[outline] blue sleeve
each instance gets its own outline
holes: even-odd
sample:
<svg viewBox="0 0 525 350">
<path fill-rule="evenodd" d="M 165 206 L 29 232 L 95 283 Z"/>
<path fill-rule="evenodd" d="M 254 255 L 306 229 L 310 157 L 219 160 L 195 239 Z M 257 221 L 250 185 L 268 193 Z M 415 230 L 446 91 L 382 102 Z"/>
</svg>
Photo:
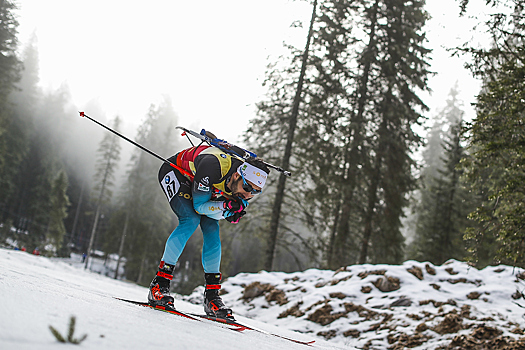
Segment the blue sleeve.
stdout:
<svg viewBox="0 0 525 350">
<path fill-rule="evenodd" d="M 213 219 L 218 220 L 223 219 L 223 201 L 211 201 L 212 194 L 212 190 L 210 185 L 210 191 L 197 190 L 193 189 L 193 205 L 196 212 L 201 215 L 205 215 Z"/>
</svg>

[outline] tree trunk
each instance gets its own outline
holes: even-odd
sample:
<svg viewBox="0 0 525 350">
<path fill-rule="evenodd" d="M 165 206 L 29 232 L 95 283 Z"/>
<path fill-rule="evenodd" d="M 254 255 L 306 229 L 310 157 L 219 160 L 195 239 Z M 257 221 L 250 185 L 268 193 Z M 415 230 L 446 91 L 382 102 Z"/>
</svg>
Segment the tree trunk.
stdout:
<svg viewBox="0 0 525 350">
<path fill-rule="evenodd" d="M 313 25 L 316 15 L 317 0 L 315 0 L 313 6 L 313 10 L 305 49 L 303 54 L 302 65 L 292 111 L 290 118 L 286 144 L 281 165 L 283 169 L 289 169 L 290 161 L 292 150 L 293 140 L 297 123 L 300 102 L 305 73 L 307 64 L 308 54 L 311 39 L 313 32 Z M 279 179 L 277 189 L 273 206 L 269 234 L 268 245 L 266 255 L 265 269 L 270 272 L 273 267 L 281 209 L 284 198 L 284 194 L 286 178 L 281 172 Z"/>
<path fill-rule="evenodd" d="M 124 227 L 123 229 L 118 252 L 118 257 L 117 264 L 115 272 L 114 279 L 118 279 L 118 273 L 120 265 L 122 255 L 124 246 L 125 239 L 126 237 L 128 224 L 129 218 L 129 214 L 127 211 L 126 215 Z"/>
<path fill-rule="evenodd" d="M 348 263 L 347 258 L 346 249 L 349 232 L 349 219 L 351 215 L 353 195 L 357 181 L 359 150 L 363 140 L 362 131 L 364 127 L 364 114 L 366 102 L 368 101 L 368 85 L 371 67 L 375 54 L 376 38 L 375 34 L 377 23 L 378 0 L 376 0 L 373 9 L 371 21 L 369 37 L 369 43 L 363 56 L 368 56 L 363 67 L 363 71 L 359 88 L 359 96 L 357 113 L 350 126 L 353 130 L 353 137 L 348 155 L 349 166 L 345 180 L 347 184 L 343 190 L 344 196 L 342 203 L 341 218 L 337 232 L 334 238 L 335 242 L 332 244 L 335 248 L 333 255 L 333 261 L 329 268 L 336 269 Z"/>
<path fill-rule="evenodd" d="M 92 230 L 90 240 L 88 247 L 87 252 L 85 263 L 85 269 L 87 269 L 90 258 L 91 250 L 93 247 L 95 235 L 97 227 L 100 214 L 100 210 L 102 203 L 103 196 L 106 188 L 106 183 L 109 176 L 110 167 L 109 160 L 105 170 L 105 171 L 101 187 L 101 189 L 97 203 L 97 207 L 95 216 Z"/>
<path fill-rule="evenodd" d="M 77 205 L 74 219 L 73 226 L 71 232 L 71 236 L 69 242 L 70 244 L 73 243 L 77 225 L 78 223 L 78 219 L 83 199 L 84 191 L 86 185 L 86 181 L 83 181 L 82 184 L 81 191 Z"/>
</svg>

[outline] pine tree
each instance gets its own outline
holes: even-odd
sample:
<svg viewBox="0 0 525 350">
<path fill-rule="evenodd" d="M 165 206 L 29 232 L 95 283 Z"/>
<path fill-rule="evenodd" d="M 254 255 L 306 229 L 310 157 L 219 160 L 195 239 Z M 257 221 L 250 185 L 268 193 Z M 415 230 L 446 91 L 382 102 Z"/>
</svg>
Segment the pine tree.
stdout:
<svg viewBox="0 0 525 350">
<path fill-rule="evenodd" d="M 165 242 L 174 227 L 174 215 L 159 186 L 157 176 L 161 163 L 155 158 L 141 150 L 137 149 L 131 159 L 129 169 L 120 193 L 118 210 L 110 222 L 109 236 L 117 237 L 107 244 L 111 252 L 119 252 L 121 242 L 123 246 L 122 253 L 126 258 L 126 278 L 147 286 L 151 280 L 151 274 L 156 268 L 162 255 Z M 176 117 L 170 100 L 166 99 L 159 107 L 152 105 L 137 133 L 136 141 L 140 144 L 167 158 L 179 151 L 176 147 L 174 136 Z"/>
<path fill-rule="evenodd" d="M 412 132 L 412 126 L 421 122 L 421 111 L 426 108 L 414 91 L 426 88 L 427 64 L 425 60 L 429 51 L 423 47 L 424 36 L 421 32 L 427 16 L 422 8 L 423 2 L 383 1 L 324 1 L 320 3 L 318 21 L 315 26 L 312 47 L 305 83 L 304 106 L 300 111 L 291 166 L 302 178 L 287 188 L 289 206 L 285 216 L 303 215 L 301 223 L 310 230 L 310 234 L 301 234 L 300 246 L 316 243 L 324 250 L 327 268 L 335 268 L 362 260 L 398 261 L 402 258 L 403 238 L 400 232 L 400 219 L 407 194 L 413 187 L 411 151 L 420 143 L 419 137 Z M 282 131 L 292 101 L 293 79 L 299 72 L 299 55 L 296 49 L 292 66 L 283 68 L 277 63 L 268 74 L 269 99 L 258 105 L 260 114 L 250 127 L 250 134 L 260 145 L 261 154 L 273 157 L 283 151 Z"/>
<path fill-rule="evenodd" d="M 91 251 L 94 247 L 95 237 L 101 212 L 103 206 L 109 204 L 112 196 L 111 188 L 114 184 L 115 175 L 120 157 L 120 153 L 121 147 L 119 143 L 120 139 L 117 135 L 107 132 L 101 142 L 98 149 L 99 157 L 97 161 L 95 176 L 95 185 L 93 189 L 96 197 L 96 209 L 89 243 L 87 251 L 87 257 L 85 261 L 85 268 L 89 268 L 89 263 Z M 121 123 L 120 119 L 117 115 L 112 124 L 112 129 L 118 131 Z"/>
<path fill-rule="evenodd" d="M 424 153 L 425 166 L 422 170 L 421 202 L 416 211 L 418 216 L 415 239 L 409 251 L 409 258 L 420 260 L 428 260 L 435 264 L 441 264 L 451 258 L 462 259 L 466 253 L 466 246 L 463 240 L 463 235 L 469 223 L 467 217 L 477 199 L 463 178 L 460 163 L 466 156 L 464 148 L 461 143 L 463 130 L 461 103 L 457 98 L 458 93 L 457 86 L 451 89 L 447 105 L 441 112 L 434 125 L 430 134 L 428 146 Z"/>
<path fill-rule="evenodd" d="M 497 248 L 499 253 L 495 256 L 485 256 L 485 261 L 477 261 L 481 264 L 492 263 L 488 258 L 525 267 L 525 197 L 523 187 L 525 178 L 523 168 L 525 155 L 523 121 L 525 110 L 525 34 L 525 9 L 521 0 L 491 1 L 494 11 L 503 10 L 493 16 L 486 24 L 489 32 L 492 36 L 492 45 L 488 48 L 467 47 L 464 51 L 472 55 L 473 61 L 470 66 L 474 74 L 483 79 L 483 89 L 478 97 L 476 106 L 477 116 L 468 127 L 468 140 L 471 157 L 465 161 L 465 169 L 475 191 L 483 193 L 483 203 L 469 216 L 478 223 L 470 228 L 467 237 L 471 242 L 475 260 Z M 463 1 L 464 11 L 469 1 Z M 505 13 L 508 8 L 512 9 L 512 14 Z M 479 243 L 490 244 L 486 246 Z"/>
<path fill-rule="evenodd" d="M 67 210 L 70 203 L 66 192 L 68 187 L 68 183 L 67 176 L 64 171 L 60 171 L 54 180 L 50 196 L 50 204 L 49 221 L 47 233 L 47 239 L 56 249 L 56 251 L 60 251 L 66 231 L 64 223 L 64 220 L 67 216 Z"/>
<path fill-rule="evenodd" d="M 5 207 L 7 197 L 12 193 L 13 187 L 14 174 L 19 163 L 23 155 L 24 148 L 17 142 L 16 135 L 12 135 L 12 131 L 20 131 L 20 127 L 16 122 L 12 105 L 9 99 L 11 93 L 16 90 L 16 84 L 20 78 L 21 63 L 16 55 L 17 43 L 17 33 L 18 23 L 13 13 L 16 8 L 14 2 L 6 0 L 0 0 L 0 199 L 0 206 L 4 210 L 3 219 L 6 220 L 6 211 Z"/>
</svg>

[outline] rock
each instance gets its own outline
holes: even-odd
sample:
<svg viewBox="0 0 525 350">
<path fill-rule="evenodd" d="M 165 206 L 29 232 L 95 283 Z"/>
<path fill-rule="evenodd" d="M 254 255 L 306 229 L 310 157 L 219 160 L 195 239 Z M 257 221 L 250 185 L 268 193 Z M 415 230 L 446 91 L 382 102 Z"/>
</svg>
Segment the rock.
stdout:
<svg viewBox="0 0 525 350">
<path fill-rule="evenodd" d="M 397 300 L 390 304 L 390 307 L 407 307 L 411 305 L 412 303 L 411 299 L 405 297 L 401 297 L 401 298 Z"/>
<path fill-rule="evenodd" d="M 383 292 L 388 292 L 392 291 L 397 290 L 400 288 L 400 282 L 398 278 L 391 277 L 387 276 L 384 276 L 373 282 L 374 286 Z"/>
</svg>

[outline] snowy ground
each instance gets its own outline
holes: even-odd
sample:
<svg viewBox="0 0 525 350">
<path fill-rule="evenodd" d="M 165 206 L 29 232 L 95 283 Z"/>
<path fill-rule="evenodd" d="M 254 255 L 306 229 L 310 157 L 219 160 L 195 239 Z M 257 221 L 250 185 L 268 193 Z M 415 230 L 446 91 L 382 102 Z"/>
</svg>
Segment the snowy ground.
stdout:
<svg viewBox="0 0 525 350">
<path fill-rule="evenodd" d="M 398 266 L 386 265 L 354 265 L 338 271 L 309 270 L 290 274 L 277 273 L 240 274 L 226 280 L 223 289 L 229 293 L 222 296 L 226 303 L 238 314 L 321 338 L 346 348 L 379 349 L 525 349 L 525 272 L 521 269 L 502 265 L 478 270 L 465 263 L 452 260 L 441 266 L 411 261 Z M 185 300 L 196 300 L 203 290 L 197 290 Z"/>
<path fill-rule="evenodd" d="M 0 349 L 125 349 L 169 349 L 186 350 L 216 348 L 218 344 L 224 349 L 303 349 L 307 346 L 259 333 L 245 331 L 240 333 L 212 324 L 184 319 L 177 316 L 121 302 L 112 297 L 116 296 L 145 301 L 148 289 L 84 270 L 81 263 L 70 260 L 45 258 L 20 251 L 0 249 L 0 337 Z M 75 339 L 87 333 L 87 338 L 80 345 L 68 344 L 59 344 L 50 331 L 48 326 L 52 326 L 64 335 L 67 331 L 71 315 L 76 317 Z M 238 316 L 239 320 L 255 327 L 286 336 L 307 341 L 316 338 L 311 335 L 304 335 L 268 324 Z M 202 307 L 178 300 L 177 307 L 182 310 L 201 313 Z M 313 348 L 330 350 L 342 347 L 322 340 L 317 340 Z"/>
<path fill-rule="evenodd" d="M 225 281 L 223 299 L 234 311 L 239 321 L 271 332 L 306 341 L 316 339 L 313 349 L 509 349 L 525 349 L 525 301 L 522 294 L 525 290 L 525 272 L 506 266 L 489 267 L 480 271 L 456 260 L 440 266 L 412 261 L 399 265 L 356 265 L 340 271 L 309 270 L 290 274 L 278 273 L 239 274 Z M 145 301 L 147 289 L 85 270 L 77 259 L 51 259 L 19 251 L 0 249 L 0 349 L 132 349 L 151 348 L 196 349 L 220 346 L 224 349 L 306 349 L 304 345 L 254 332 L 239 333 L 208 323 L 189 320 L 114 300 L 114 296 Z M 71 344 L 58 344 L 49 329 L 50 325 L 65 333 L 71 316 L 77 316 L 75 338 L 87 334 L 87 339 L 79 346 Z M 177 296 L 176 306 L 182 311 L 201 312 L 202 287 L 189 296 Z"/>
</svg>

